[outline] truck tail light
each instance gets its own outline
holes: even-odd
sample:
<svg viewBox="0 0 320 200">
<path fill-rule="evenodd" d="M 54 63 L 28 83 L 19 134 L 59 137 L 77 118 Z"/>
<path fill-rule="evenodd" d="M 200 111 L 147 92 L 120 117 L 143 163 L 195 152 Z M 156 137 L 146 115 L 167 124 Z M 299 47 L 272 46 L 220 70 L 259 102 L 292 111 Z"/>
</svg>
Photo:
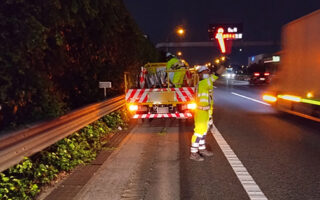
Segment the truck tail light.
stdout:
<svg viewBox="0 0 320 200">
<path fill-rule="evenodd" d="M 137 111 L 138 109 L 138 105 L 129 105 L 129 110 L 132 111 Z"/>
<path fill-rule="evenodd" d="M 195 110 L 197 107 L 196 103 L 191 103 L 187 105 L 187 108 L 190 110 Z"/>
</svg>

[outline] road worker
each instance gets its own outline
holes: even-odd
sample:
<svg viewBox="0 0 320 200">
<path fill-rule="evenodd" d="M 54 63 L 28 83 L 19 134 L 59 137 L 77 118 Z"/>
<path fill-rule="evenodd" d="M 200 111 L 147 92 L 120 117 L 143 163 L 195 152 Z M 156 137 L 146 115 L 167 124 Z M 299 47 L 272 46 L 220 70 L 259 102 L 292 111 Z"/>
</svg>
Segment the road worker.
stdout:
<svg viewBox="0 0 320 200">
<path fill-rule="evenodd" d="M 169 78 L 174 87 L 179 88 L 182 86 L 185 74 L 186 74 L 186 70 L 182 61 L 175 56 L 170 53 L 167 53 L 166 55 L 168 60 L 166 68 L 168 70 L 177 70 L 174 72 L 169 72 Z"/>
<path fill-rule="evenodd" d="M 206 135 L 209 128 L 213 123 L 212 119 L 213 107 L 213 83 L 218 79 L 219 75 L 223 73 L 225 69 L 222 65 L 214 74 L 210 74 L 209 68 L 205 66 L 201 66 L 198 70 L 199 77 L 200 81 L 196 87 L 196 93 L 197 97 L 196 98 L 197 108 L 195 112 L 194 120 L 195 124 L 194 133 L 191 140 L 191 150 L 190 159 L 197 161 L 203 161 L 205 157 L 213 156 L 212 152 L 206 149 L 205 140 Z"/>
</svg>

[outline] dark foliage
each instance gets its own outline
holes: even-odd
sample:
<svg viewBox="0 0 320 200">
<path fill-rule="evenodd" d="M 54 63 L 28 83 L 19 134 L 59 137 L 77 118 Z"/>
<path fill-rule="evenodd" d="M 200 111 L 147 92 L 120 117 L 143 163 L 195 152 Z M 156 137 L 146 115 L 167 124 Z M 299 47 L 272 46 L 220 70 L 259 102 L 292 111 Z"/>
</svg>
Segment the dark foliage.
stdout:
<svg viewBox="0 0 320 200">
<path fill-rule="evenodd" d="M 150 42 L 142 34 L 124 6 L 122 0 L 72 0 L 68 1 L 54 0 L 49 1 L 37 0 L 1 0 L 0 5 L 0 102 L 1 107 L 0 114 L 0 129 L 17 126 L 27 123 L 59 116 L 70 110 L 102 99 L 103 92 L 98 87 L 98 81 L 112 81 L 114 88 L 108 92 L 109 97 L 123 92 L 123 71 L 134 71 L 145 62 L 158 60 L 159 54 Z"/>
</svg>

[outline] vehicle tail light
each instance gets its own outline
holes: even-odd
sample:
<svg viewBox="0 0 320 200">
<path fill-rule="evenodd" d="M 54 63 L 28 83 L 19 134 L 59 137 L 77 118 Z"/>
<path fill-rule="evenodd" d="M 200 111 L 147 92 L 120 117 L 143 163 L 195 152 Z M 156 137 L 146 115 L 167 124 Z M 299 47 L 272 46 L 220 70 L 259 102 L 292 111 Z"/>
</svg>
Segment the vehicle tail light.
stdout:
<svg viewBox="0 0 320 200">
<path fill-rule="evenodd" d="M 258 72 L 254 73 L 254 76 L 260 76 L 260 73 L 256 73 Z"/>
<path fill-rule="evenodd" d="M 190 110 L 195 110 L 197 107 L 196 103 L 191 103 L 187 105 L 187 108 Z"/>
<path fill-rule="evenodd" d="M 270 74 L 271 73 L 267 72 L 263 74 L 266 76 L 269 76 Z"/>
<path fill-rule="evenodd" d="M 138 109 L 138 105 L 130 105 L 129 108 L 130 111 L 137 111 Z"/>
</svg>

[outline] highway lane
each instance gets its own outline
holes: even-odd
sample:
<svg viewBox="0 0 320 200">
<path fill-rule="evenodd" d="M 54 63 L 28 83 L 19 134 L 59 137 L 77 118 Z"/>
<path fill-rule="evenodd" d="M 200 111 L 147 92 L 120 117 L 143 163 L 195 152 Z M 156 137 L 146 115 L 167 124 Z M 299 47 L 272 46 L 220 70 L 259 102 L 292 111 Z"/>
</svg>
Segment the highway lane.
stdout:
<svg viewBox="0 0 320 200">
<path fill-rule="evenodd" d="M 223 199 L 249 199 L 248 193 L 253 198 L 257 190 L 249 192 L 244 189 L 244 181 L 236 175 L 237 167 L 231 167 L 230 162 L 240 162 L 248 173 L 252 180 L 250 188 L 259 188 L 266 198 L 271 199 L 320 199 L 320 175 L 319 171 L 320 163 L 320 124 L 297 117 L 277 112 L 270 106 L 261 102 L 261 95 L 265 89 L 265 86 L 254 87 L 238 82 L 227 85 L 220 82 L 216 84 L 215 95 L 214 123 L 220 133 L 234 153 L 238 161 L 227 160 L 225 153 L 226 146 L 216 135 L 208 134 L 208 147 L 214 152 L 214 156 L 202 162 L 189 161 L 189 153 L 190 141 L 193 131 L 193 123 L 189 121 L 167 119 L 161 120 L 146 121 L 136 127 L 108 159 L 74 199 Z M 265 199 L 261 195 L 258 199 Z"/>
<path fill-rule="evenodd" d="M 267 87 L 263 86 L 255 87 L 243 85 L 218 85 L 215 91 L 215 100 L 216 99 L 214 120 L 217 127 L 256 181 L 268 198 L 273 199 L 320 199 L 320 174 L 319 170 L 320 164 L 320 124 L 318 123 L 283 113 L 279 113 L 269 106 L 238 96 L 234 95 L 234 93 L 258 100 L 261 100 L 261 95 Z"/>
</svg>

